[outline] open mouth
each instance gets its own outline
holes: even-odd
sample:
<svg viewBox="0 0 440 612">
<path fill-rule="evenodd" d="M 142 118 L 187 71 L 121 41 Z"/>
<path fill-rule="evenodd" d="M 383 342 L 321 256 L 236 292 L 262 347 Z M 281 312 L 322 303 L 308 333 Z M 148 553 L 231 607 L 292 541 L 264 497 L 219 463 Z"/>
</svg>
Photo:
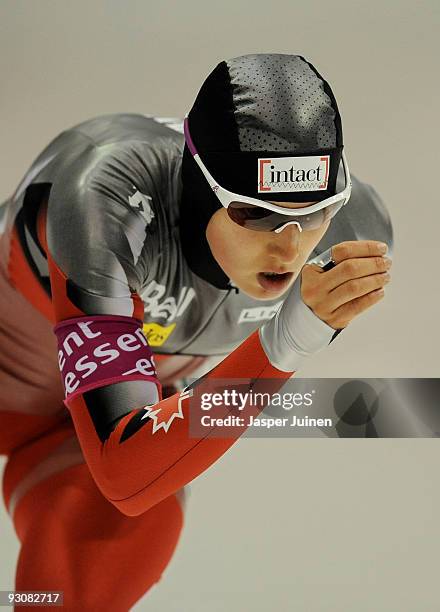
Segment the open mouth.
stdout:
<svg viewBox="0 0 440 612">
<path fill-rule="evenodd" d="M 293 276 L 293 272 L 288 272 L 280 274 L 271 272 L 262 272 L 257 274 L 257 278 L 261 287 L 267 291 L 277 293 L 287 287 Z"/>
</svg>

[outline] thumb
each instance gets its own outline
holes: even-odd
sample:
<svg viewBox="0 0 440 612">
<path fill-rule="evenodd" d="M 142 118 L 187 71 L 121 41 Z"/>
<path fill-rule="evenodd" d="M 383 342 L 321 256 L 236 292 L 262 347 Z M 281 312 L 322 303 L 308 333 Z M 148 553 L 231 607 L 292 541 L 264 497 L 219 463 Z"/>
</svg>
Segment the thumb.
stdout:
<svg viewBox="0 0 440 612">
<path fill-rule="evenodd" d="M 301 298 L 304 302 L 303 296 L 302 298 L 303 280 L 308 284 L 312 285 L 317 274 L 323 273 L 324 271 L 319 265 L 312 263 L 310 264 L 306 264 L 302 267 L 299 282 L 300 292 Z"/>
</svg>

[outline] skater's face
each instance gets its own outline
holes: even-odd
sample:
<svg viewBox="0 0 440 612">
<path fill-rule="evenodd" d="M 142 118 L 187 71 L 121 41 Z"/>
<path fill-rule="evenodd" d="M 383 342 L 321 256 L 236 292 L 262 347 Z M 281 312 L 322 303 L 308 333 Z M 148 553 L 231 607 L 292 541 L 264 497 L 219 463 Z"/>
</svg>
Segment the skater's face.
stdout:
<svg viewBox="0 0 440 612">
<path fill-rule="evenodd" d="M 226 208 L 221 208 L 211 218 L 206 229 L 206 237 L 214 258 L 233 283 L 244 293 L 253 298 L 260 300 L 272 300 L 282 295 L 291 287 L 314 248 L 319 242 L 329 227 L 331 219 L 315 230 L 301 231 L 296 224 L 287 225 L 278 234 L 273 231 L 266 232 L 250 230 L 242 227 L 229 218 Z M 289 208 L 300 208 L 310 206 L 316 202 L 300 203 L 287 203 L 273 202 Z M 267 272 L 275 272 L 284 276 L 268 278 Z"/>
</svg>

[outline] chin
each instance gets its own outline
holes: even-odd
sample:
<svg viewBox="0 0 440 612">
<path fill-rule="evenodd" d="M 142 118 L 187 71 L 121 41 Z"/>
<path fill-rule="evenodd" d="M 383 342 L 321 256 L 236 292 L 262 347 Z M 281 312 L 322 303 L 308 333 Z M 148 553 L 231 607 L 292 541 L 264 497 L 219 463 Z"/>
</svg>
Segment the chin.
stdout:
<svg viewBox="0 0 440 612">
<path fill-rule="evenodd" d="M 278 299 L 279 299 L 290 289 L 290 285 L 287 290 L 276 292 L 278 293 L 273 293 L 269 294 L 265 291 L 262 289 L 259 290 L 259 295 L 254 297 L 260 301 L 272 301 Z"/>
<path fill-rule="evenodd" d="M 241 287 L 237 285 L 240 291 L 249 297 L 250 297 L 259 301 L 272 301 L 280 298 L 288 292 L 291 288 L 294 282 L 294 280 L 288 285 L 287 289 L 281 290 L 277 293 L 273 292 L 269 292 L 259 286 L 253 287 L 252 288 L 246 287 Z"/>
</svg>

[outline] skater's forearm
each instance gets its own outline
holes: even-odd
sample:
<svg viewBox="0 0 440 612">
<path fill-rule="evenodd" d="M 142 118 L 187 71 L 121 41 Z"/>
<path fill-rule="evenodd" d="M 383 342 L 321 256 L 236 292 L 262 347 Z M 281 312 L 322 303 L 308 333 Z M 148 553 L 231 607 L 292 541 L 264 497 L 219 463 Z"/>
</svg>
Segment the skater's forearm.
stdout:
<svg viewBox="0 0 440 612">
<path fill-rule="evenodd" d="M 83 451 L 91 472 L 102 493 L 123 513 L 129 515 L 141 514 L 191 481 L 204 471 L 226 452 L 246 429 L 242 428 L 230 438 L 216 437 L 214 427 L 202 438 L 189 437 L 189 397 L 178 393 L 154 404 L 152 416 L 145 416 L 152 411 L 141 407 L 132 410 L 116 421 L 116 427 L 104 442 L 99 437 L 91 414 L 83 395 L 76 395 L 68 404 Z M 293 373 L 279 371 L 271 365 L 261 345 L 257 330 L 231 354 L 196 383 L 208 385 L 211 379 L 230 379 L 239 378 L 242 385 L 243 379 L 272 379 L 271 390 L 275 393 Z"/>
</svg>

